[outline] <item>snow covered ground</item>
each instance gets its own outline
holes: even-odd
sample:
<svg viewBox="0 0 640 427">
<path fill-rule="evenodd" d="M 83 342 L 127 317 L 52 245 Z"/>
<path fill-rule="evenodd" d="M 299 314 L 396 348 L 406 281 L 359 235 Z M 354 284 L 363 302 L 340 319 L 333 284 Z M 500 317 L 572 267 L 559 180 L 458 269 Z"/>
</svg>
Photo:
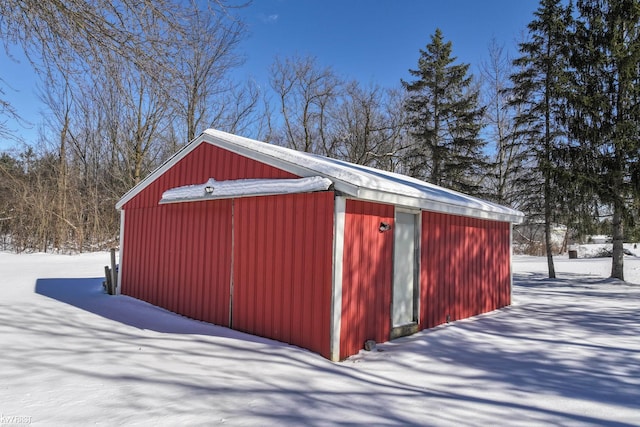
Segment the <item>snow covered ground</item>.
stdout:
<svg viewBox="0 0 640 427">
<path fill-rule="evenodd" d="M 30 422 L 35 425 L 271 425 L 490 425 L 640 425 L 640 286 L 607 280 L 611 259 L 557 259 L 558 280 L 544 280 L 545 259 L 530 257 L 515 257 L 514 305 L 502 310 L 446 325 L 378 346 L 379 351 L 365 352 L 336 364 L 304 350 L 181 317 L 125 296 L 114 297 L 102 294 L 101 277 L 109 258 L 105 253 L 72 256 L 0 254 L 0 425 Z M 627 281 L 640 284 L 640 260 L 634 257 L 625 258 Z"/>
</svg>

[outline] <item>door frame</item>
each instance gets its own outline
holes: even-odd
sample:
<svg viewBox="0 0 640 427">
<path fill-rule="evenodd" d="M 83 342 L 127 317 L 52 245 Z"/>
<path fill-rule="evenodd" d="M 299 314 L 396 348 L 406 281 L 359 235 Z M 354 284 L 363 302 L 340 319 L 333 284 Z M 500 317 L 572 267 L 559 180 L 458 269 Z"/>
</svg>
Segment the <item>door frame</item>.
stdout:
<svg viewBox="0 0 640 427">
<path fill-rule="evenodd" d="M 414 216 L 414 252 L 413 257 L 414 261 L 413 280 L 413 306 L 412 321 L 402 325 L 394 325 L 393 316 L 394 318 L 394 303 L 396 246 L 396 232 L 394 226 L 393 247 L 393 264 L 392 268 L 390 318 L 390 339 L 394 339 L 403 336 L 413 334 L 419 330 L 420 296 L 420 259 L 421 249 L 422 211 L 420 210 L 405 208 L 396 206 L 394 210 L 394 224 L 397 224 L 397 219 L 398 213 L 410 214 Z"/>
</svg>

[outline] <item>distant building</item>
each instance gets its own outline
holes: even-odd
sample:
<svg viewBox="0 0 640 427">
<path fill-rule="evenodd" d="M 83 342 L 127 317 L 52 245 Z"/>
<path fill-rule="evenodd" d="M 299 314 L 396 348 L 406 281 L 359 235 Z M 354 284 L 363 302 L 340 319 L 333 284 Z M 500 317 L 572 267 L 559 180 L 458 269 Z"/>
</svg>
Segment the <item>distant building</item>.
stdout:
<svg viewBox="0 0 640 427">
<path fill-rule="evenodd" d="M 521 254 L 540 256 L 546 255 L 546 251 L 544 229 L 544 222 L 528 222 L 530 221 L 514 226 L 514 230 L 513 243 L 515 252 Z M 567 249 L 567 226 L 560 224 L 553 224 L 551 227 L 551 245 L 553 254 L 559 254 L 563 252 Z"/>
<path fill-rule="evenodd" d="M 586 242 L 589 243 L 599 244 L 612 243 L 612 238 L 611 236 L 603 235 L 591 235 L 586 237 Z"/>
</svg>

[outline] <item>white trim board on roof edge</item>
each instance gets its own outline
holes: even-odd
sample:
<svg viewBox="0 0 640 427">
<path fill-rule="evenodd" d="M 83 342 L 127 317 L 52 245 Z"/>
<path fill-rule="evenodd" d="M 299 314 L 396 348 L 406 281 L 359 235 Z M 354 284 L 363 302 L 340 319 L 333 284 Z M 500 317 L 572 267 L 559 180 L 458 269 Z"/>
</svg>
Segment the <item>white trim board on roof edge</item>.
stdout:
<svg viewBox="0 0 640 427">
<path fill-rule="evenodd" d="M 147 186 L 203 142 L 211 144 L 249 158 L 289 172 L 303 178 L 318 176 L 330 179 L 337 191 L 354 198 L 437 212 L 515 223 L 521 223 L 524 215 L 519 211 L 437 186 L 403 175 L 354 164 L 313 154 L 301 152 L 212 129 L 208 129 L 196 138 L 123 196 L 116 206 L 119 209 Z"/>
</svg>

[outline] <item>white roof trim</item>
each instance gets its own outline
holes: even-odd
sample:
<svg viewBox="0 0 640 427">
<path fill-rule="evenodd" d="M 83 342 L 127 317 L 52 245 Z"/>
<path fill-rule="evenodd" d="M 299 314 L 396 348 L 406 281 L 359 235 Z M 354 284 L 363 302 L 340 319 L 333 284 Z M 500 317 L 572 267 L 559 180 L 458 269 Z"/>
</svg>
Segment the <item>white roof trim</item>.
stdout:
<svg viewBox="0 0 640 427">
<path fill-rule="evenodd" d="M 201 201 L 245 197 L 275 195 L 305 193 L 319 191 L 326 191 L 333 183 L 327 178 L 316 176 L 307 178 L 285 179 L 245 179 L 218 181 L 212 178 L 202 184 L 182 186 L 170 189 L 163 193 L 160 204 Z"/>
<path fill-rule="evenodd" d="M 122 197 L 116 206 L 119 209 L 147 186 L 203 142 L 209 143 L 235 153 L 286 171 L 301 177 L 322 176 L 332 181 L 336 190 L 354 198 L 451 214 L 515 223 L 521 223 L 524 215 L 519 211 L 453 191 L 406 176 L 299 151 L 238 136 L 212 129 L 208 129 L 172 157 L 135 187 Z"/>
</svg>

